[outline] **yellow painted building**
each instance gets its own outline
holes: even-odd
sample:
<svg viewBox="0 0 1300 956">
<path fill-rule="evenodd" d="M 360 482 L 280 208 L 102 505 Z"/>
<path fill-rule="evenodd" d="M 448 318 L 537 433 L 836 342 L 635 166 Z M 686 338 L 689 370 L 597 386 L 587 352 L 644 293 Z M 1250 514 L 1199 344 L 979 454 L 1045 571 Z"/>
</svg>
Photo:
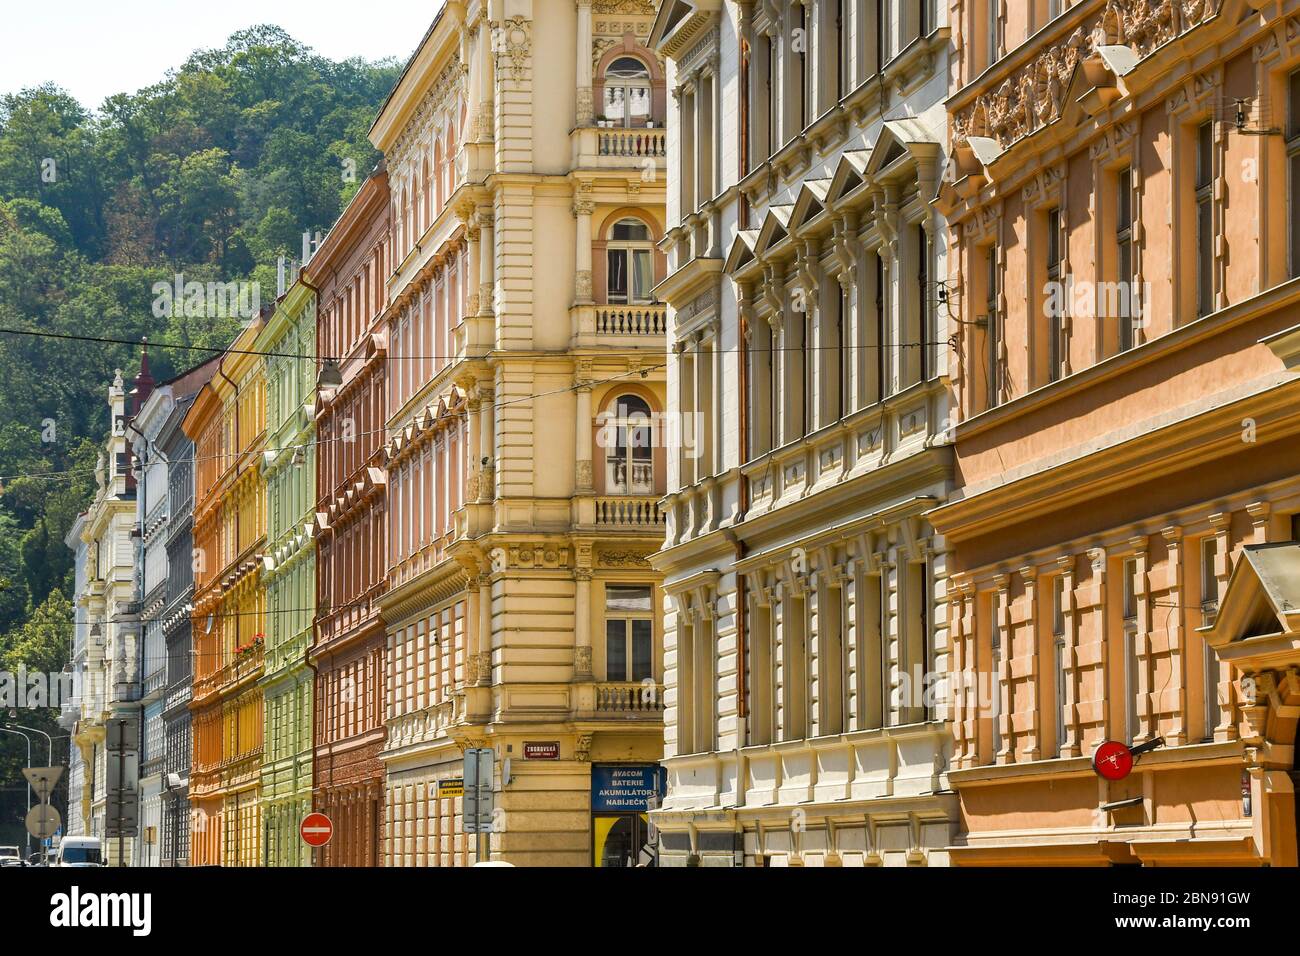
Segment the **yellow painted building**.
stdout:
<svg viewBox="0 0 1300 956">
<path fill-rule="evenodd" d="M 382 603 L 387 632 L 385 858 L 387 866 L 464 865 L 474 860 L 454 791 L 465 746 L 492 748 L 496 757 L 493 856 L 518 865 L 628 865 L 646 843 L 644 806 L 610 797 L 607 781 L 656 776 L 663 740 L 659 577 L 647 562 L 664 538 L 658 502 L 664 491 L 664 308 L 650 292 L 665 272 L 655 244 L 663 235 L 665 98 L 662 61 L 645 46 L 655 8 L 642 0 L 536 0 L 502 8 L 476 0 L 444 6 L 373 126 L 371 141 L 385 153 L 392 202 L 393 254 L 380 273 L 387 286 L 388 417 L 387 421 L 388 587 Z M 378 290 L 361 277 L 361 302 Z"/>
<path fill-rule="evenodd" d="M 258 682 L 263 672 L 265 633 L 265 594 L 260 582 L 266 527 L 265 490 L 261 471 L 265 424 L 265 365 L 252 347 L 263 324 L 259 318 L 244 329 L 222 358 L 218 371 L 196 400 L 182 427 L 195 442 L 196 471 L 194 639 L 195 643 L 194 758 L 191 781 L 191 857 L 193 865 L 256 866 L 262 862 L 260 780 L 263 743 L 263 693 Z"/>
</svg>

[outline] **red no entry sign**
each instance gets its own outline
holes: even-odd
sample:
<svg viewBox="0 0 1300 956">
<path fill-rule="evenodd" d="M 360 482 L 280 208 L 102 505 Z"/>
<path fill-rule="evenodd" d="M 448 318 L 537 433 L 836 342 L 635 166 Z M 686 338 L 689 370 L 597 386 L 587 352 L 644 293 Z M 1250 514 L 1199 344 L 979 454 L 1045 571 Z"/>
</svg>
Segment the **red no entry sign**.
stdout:
<svg viewBox="0 0 1300 956">
<path fill-rule="evenodd" d="M 1097 748 L 1093 758 L 1093 765 L 1096 772 L 1105 779 L 1113 781 L 1121 780 L 1131 772 L 1134 761 L 1133 752 L 1128 746 L 1116 741 L 1105 741 Z"/>
<path fill-rule="evenodd" d="M 307 815 L 300 824 L 300 834 L 303 841 L 309 846 L 316 848 L 326 845 L 331 840 L 333 827 L 330 819 L 324 813 L 314 812 Z"/>
</svg>

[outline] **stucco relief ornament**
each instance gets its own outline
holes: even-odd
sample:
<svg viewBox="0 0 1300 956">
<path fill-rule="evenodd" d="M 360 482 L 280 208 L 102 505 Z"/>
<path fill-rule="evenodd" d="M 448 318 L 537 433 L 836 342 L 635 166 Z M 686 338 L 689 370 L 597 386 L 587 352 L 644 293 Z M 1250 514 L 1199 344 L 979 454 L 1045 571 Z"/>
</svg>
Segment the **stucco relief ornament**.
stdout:
<svg viewBox="0 0 1300 956">
<path fill-rule="evenodd" d="M 575 291 L 578 297 L 583 300 L 590 299 L 593 294 L 593 282 L 591 270 L 577 270 L 575 273 Z"/>
<path fill-rule="evenodd" d="M 592 648 L 588 646 L 575 648 L 575 674 L 579 677 L 590 677 L 592 674 Z"/>
<path fill-rule="evenodd" d="M 521 14 L 506 19 L 498 25 L 495 32 L 499 72 L 504 62 L 512 79 L 517 82 L 522 80 L 527 62 L 531 53 L 531 22 Z"/>
</svg>

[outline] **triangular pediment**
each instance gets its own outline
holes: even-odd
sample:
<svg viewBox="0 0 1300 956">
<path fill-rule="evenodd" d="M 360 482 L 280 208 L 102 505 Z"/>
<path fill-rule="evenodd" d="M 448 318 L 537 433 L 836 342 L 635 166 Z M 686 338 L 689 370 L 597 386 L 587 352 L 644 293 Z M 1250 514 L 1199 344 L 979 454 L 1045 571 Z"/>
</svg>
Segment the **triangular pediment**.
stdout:
<svg viewBox="0 0 1300 956">
<path fill-rule="evenodd" d="M 806 181 L 801 187 L 790 217 L 790 229 L 797 232 L 801 227 L 824 211 L 831 178 Z"/>
<path fill-rule="evenodd" d="M 933 157 L 942 147 L 940 139 L 919 120 L 913 118 L 886 121 L 871 151 L 871 155 L 864 172 L 868 178 L 888 169 L 900 160 L 910 156 L 915 159 Z"/>
<path fill-rule="evenodd" d="M 723 271 L 729 274 L 733 274 L 739 271 L 755 259 L 754 250 L 754 245 L 758 237 L 758 230 L 743 230 L 738 232 L 732 244 L 725 261 Z"/>
<path fill-rule="evenodd" d="M 755 255 L 761 257 L 766 251 L 787 238 L 788 234 L 788 225 L 793 208 L 792 204 L 769 207 L 768 213 L 759 231 L 759 235 L 754 248 Z"/>
<path fill-rule="evenodd" d="M 828 203 L 835 204 L 844 196 L 852 192 L 863 184 L 865 172 L 872 154 L 871 150 L 854 150 L 843 153 L 832 177 L 826 194 Z"/>
<path fill-rule="evenodd" d="M 1212 644 L 1233 643 L 1253 638 L 1277 635 L 1300 635 L 1300 541 L 1244 547 L 1233 569 L 1209 636 Z"/>
</svg>

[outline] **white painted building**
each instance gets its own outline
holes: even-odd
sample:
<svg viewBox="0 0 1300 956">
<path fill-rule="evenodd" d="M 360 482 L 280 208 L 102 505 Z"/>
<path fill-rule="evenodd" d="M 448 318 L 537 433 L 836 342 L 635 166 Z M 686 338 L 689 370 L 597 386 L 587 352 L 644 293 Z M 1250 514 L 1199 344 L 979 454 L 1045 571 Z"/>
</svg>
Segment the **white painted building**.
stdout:
<svg viewBox="0 0 1300 956">
<path fill-rule="evenodd" d="M 656 291 L 668 304 L 670 410 L 694 425 L 669 462 L 666 545 L 653 562 L 665 574 L 666 798 L 657 813 L 661 865 L 943 865 L 958 820 L 946 779 L 952 738 L 928 685 L 946 668 L 945 548 L 924 517 L 951 489 L 944 221 L 932 206 L 946 155 L 947 9 L 933 0 L 664 1 L 650 42 L 669 62 L 668 278 Z"/>
</svg>

